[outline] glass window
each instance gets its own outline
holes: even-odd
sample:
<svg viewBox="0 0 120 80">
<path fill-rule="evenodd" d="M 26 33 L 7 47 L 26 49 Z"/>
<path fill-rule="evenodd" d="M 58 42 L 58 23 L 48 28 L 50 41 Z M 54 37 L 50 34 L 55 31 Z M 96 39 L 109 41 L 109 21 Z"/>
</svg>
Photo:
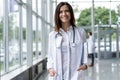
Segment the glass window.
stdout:
<svg viewBox="0 0 120 80">
<path fill-rule="evenodd" d="M 4 34 L 3 30 L 4 32 L 4 26 L 3 19 L 4 21 L 3 16 L 3 0 L 0 0 L 0 11 L 1 9 L 0 16 L 0 70 L 1 74 L 3 74 L 5 70 L 5 65 L 4 67 L 5 63 L 5 58 L 4 45 L 3 34 L 4 36 L 3 32 Z"/>
<path fill-rule="evenodd" d="M 19 14 L 18 7 L 17 3 L 13 0 L 9 0 L 9 5 L 10 3 L 9 7 L 10 5 L 9 10 L 9 15 L 8 13 L 9 16 L 8 21 L 9 19 L 8 24 L 8 33 L 9 39 L 8 37 L 9 41 L 9 67 L 10 71 L 12 69 L 14 69 L 19 66 L 19 57 L 20 59 L 19 52 Z"/>
<path fill-rule="evenodd" d="M 41 23 L 41 19 L 38 19 L 38 52 L 39 54 L 37 55 L 41 55 L 41 27 L 42 27 Z"/>
<path fill-rule="evenodd" d="M 32 10 L 36 12 L 36 0 L 32 0 Z"/>
<path fill-rule="evenodd" d="M 118 28 L 118 36 L 119 34 L 118 39 L 118 48 L 119 54 L 120 52 L 120 6 L 119 4 L 118 16 L 119 14 L 118 21 L 118 25 L 119 23 Z M 120 58 L 120 54 L 119 55 Z"/>
<path fill-rule="evenodd" d="M 38 4 L 37 2 L 38 8 L 38 14 L 41 15 L 41 0 L 38 0 Z"/>
<path fill-rule="evenodd" d="M 33 57 L 36 57 L 36 16 L 34 15 L 32 16 L 33 18 L 32 22 L 33 20 L 33 25 L 32 23 L 33 27 L 32 25 L 33 29 L 32 27 L 33 35 Z"/>
<path fill-rule="evenodd" d="M 23 45 L 22 50 L 23 60 L 23 64 L 26 64 L 27 62 L 27 45 L 26 32 L 27 27 L 26 22 L 27 24 L 26 19 L 26 9 L 22 7 L 22 13 L 23 11 L 22 16 L 22 24 L 23 22 L 22 31 L 22 35 L 23 39 L 22 37 L 23 41 L 23 44 L 22 47 Z"/>
<path fill-rule="evenodd" d="M 22 0 L 22 2 L 26 3 L 28 1 L 26 0 Z"/>
</svg>

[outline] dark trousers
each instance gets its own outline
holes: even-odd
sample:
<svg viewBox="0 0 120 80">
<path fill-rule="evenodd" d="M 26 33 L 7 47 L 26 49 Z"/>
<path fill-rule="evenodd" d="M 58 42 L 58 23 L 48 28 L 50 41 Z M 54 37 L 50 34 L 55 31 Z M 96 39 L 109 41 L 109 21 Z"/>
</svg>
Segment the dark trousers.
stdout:
<svg viewBox="0 0 120 80">
<path fill-rule="evenodd" d="M 91 58 L 91 65 L 94 65 L 94 54 L 92 53 L 93 54 L 89 54 L 89 58 Z"/>
</svg>

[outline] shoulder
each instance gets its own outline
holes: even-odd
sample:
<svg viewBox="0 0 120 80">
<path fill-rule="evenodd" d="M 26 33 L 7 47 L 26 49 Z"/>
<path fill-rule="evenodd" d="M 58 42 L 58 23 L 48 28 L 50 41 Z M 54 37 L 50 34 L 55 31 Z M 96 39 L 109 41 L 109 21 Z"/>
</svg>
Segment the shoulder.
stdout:
<svg viewBox="0 0 120 80">
<path fill-rule="evenodd" d="M 86 33 L 84 29 L 80 27 L 76 27 L 76 28 L 81 36 L 83 40 L 83 42 L 86 42 Z"/>
<path fill-rule="evenodd" d="M 54 36 L 58 33 L 56 31 L 51 31 L 49 34 L 49 38 L 55 37 Z"/>
<path fill-rule="evenodd" d="M 81 33 L 85 33 L 85 30 L 84 29 L 80 27 L 76 27 L 79 31 Z"/>
</svg>

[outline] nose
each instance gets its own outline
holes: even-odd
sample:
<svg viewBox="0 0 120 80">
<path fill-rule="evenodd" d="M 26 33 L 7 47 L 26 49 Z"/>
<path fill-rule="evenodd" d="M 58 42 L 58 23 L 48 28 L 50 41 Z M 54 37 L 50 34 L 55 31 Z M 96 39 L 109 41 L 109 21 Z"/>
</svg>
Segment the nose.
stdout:
<svg viewBox="0 0 120 80">
<path fill-rule="evenodd" d="M 66 14 L 65 10 L 62 14 L 62 15 L 66 15 Z"/>
</svg>

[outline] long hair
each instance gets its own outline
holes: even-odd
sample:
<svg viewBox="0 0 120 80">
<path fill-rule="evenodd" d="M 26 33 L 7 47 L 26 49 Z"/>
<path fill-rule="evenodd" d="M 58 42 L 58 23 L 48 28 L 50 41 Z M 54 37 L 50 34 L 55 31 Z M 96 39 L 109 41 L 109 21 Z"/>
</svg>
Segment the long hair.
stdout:
<svg viewBox="0 0 120 80">
<path fill-rule="evenodd" d="M 69 9 L 71 17 L 70 22 L 70 24 L 74 27 L 76 27 L 75 23 L 75 19 L 73 11 L 73 9 L 69 3 L 65 2 L 60 2 L 57 6 L 55 12 L 54 18 L 55 26 L 55 31 L 57 31 L 57 33 L 62 26 L 61 21 L 59 17 L 60 12 L 60 8 L 65 5 L 67 5 L 67 6 Z"/>
</svg>

